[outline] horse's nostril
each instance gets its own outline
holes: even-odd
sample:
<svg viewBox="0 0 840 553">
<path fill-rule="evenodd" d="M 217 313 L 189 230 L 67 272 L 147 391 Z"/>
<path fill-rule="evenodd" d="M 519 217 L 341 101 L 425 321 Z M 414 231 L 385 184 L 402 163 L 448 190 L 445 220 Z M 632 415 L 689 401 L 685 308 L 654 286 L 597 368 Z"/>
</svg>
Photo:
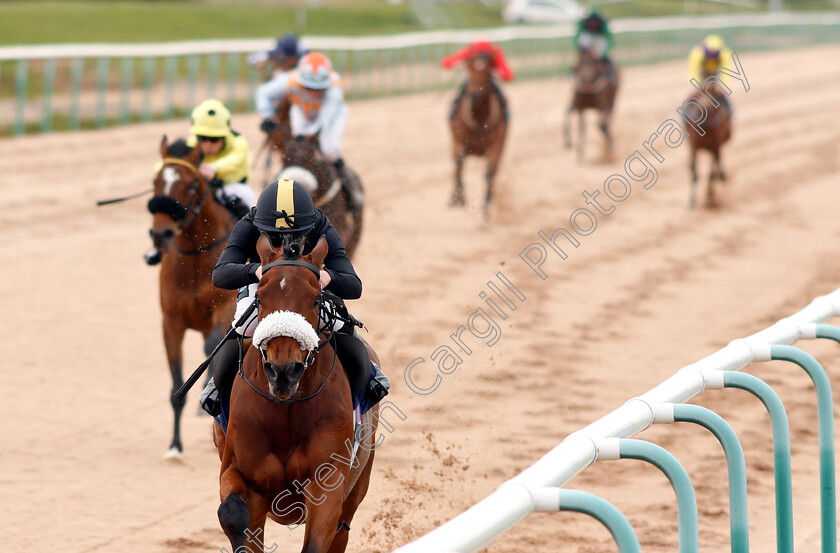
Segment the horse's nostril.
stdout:
<svg viewBox="0 0 840 553">
<path fill-rule="evenodd" d="M 274 364 L 270 362 L 264 362 L 263 366 L 265 373 L 269 380 L 276 380 L 279 373 L 278 367 Z"/>
<path fill-rule="evenodd" d="M 288 378 L 291 382 L 295 382 L 301 378 L 305 367 L 302 362 L 291 362 L 286 364 L 285 368 L 285 372 Z"/>
</svg>

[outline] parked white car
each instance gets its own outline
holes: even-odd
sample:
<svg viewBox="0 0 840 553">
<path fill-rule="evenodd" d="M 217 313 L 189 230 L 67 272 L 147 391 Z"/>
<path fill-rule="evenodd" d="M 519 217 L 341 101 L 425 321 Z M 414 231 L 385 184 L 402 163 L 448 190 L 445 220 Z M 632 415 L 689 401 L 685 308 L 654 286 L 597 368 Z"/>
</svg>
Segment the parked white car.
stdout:
<svg viewBox="0 0 840 553">
<path fill-rule="evenodd" d="M 508 23 L 544 23 L 576 21 L 584 16 L 587 12 L 579 3 L 573 0 L 510 0 L 504 9 L 502 15 L 504 21 Z"/>
</svg>

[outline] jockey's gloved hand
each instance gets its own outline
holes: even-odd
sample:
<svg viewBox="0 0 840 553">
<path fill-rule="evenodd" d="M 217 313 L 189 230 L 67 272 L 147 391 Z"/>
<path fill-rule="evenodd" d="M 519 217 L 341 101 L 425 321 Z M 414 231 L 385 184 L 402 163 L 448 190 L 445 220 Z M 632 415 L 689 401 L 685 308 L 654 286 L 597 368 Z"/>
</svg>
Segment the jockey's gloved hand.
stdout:
<svg viewBox="0 0 840 553">
<path fill-rule="evenodd" d="M 272 133 L 277 127 L 277 123 L 273 119 L 269 118 L 262 119 L 260 126 L 260 130 L 268 134 Z"/>
<path fill-rule="evenodd" d="M 212 188 L 221 188 L 224 186 L 224 182 L 222 179 L 216 178 L 212 178 L 208 183 L 208 185 Z"/>
</svg>

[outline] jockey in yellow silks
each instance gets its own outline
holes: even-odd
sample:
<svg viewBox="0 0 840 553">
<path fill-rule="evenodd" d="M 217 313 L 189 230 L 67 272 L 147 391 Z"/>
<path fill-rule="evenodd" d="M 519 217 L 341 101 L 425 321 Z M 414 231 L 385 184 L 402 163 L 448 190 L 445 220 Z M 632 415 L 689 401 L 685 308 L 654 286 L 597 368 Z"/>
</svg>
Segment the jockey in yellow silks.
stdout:
<svg viewBox="0 0 840 553">
<path fill-rule="evenodd" d="M 704 86 L 705 79 L 714 75 L 722 85 L 728 85 L 731 80 L 724 72 L 717 71 L 722 67 L 731 69 L 735 67 L 731 51 L 720 36 L 714 35 L 709 35 L 691 50 L 689 56 L 689 71 L 690 79 L 694 79 L 700 87 Z M 725 92 L 720 90 L 716 95 L 730 114 L 732 111 Z"/>
<path fill-rule="evenodd" d="M 232 130 L 230 125 L 231 113 L 220 100 L 208 99 L 197 106 L 192 112 L 190 134 L 186 142 L 189 147 L 201 149 L 202 159 L 198 167 L 199 173 L 205 178 L 219 203 L 227 208 L 238 218 L 246 215 L 255 204 L 256 197 L 252 189 L 246 184 L 251 168 L 251 156 L 250 147 L 246 139 L 237 132 Z M 153 247 L 143 256 L 148 265 L 157 265 L 162 258 L 162 253 Z M 160 170 L 162 162 L 157 165 L 156 171 Z"/>
</svg>

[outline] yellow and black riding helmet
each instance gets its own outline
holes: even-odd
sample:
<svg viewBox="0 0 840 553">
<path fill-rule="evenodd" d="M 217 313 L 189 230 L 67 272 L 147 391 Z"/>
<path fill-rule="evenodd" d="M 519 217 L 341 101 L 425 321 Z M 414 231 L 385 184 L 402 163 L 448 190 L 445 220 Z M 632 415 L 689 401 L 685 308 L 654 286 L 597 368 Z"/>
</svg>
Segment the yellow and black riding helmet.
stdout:
<svg viewBox="0 0 840 553">
<path fill-rule="evenodd" d="M 310 232 L 317 222 L 314 205 L 311 195 L 303 185 L 290 179 L 280 179 L 273 182 L 262 191 L 256 203 L 256 209 L 253 219 L 255 226 L 268 236 L 273 246 L 278 247 L 287 239 L 299 239 L 304 237 Z"/>
<path fill-rule="evenodd" d="M 702 44 L 705 58 L 707 60 L 720 60 L 720 55 L 725 46 L 723 39 L 717 35 L 709 35 L 704 40 Z"/>
<path fill-rule="evenodd" d="M 191 130 L 192 134 L 198 137 L 225 138 L 231 134 L 230 125 L 231 117 L 231 113 L 221 101 L 214 99 L 208 99 L 197 106 L 193 111 L 191 115 Z"/>
</svg>

